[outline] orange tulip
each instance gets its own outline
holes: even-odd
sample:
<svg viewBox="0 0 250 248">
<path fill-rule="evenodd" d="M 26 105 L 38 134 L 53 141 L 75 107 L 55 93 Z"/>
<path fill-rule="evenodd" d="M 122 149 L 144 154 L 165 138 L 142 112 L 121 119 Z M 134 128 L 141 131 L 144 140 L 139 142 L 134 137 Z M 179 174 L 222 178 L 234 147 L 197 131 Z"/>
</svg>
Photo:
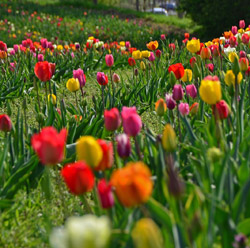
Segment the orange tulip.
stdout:
<svg viewBox="0 0 250 248">
<path fill-rule="evenodd" d="M 158 42 L 156 41 L 152 41 L 147 44 L 147 48 L 150 50 L 156 50 L 158 47 Z"/>
<path fill-rule="evenodd" d="M 150 196 L 152 192 L 153 187 L 153 183 L 151 179 L 151 173 L 148 167 L 144 163 L 139 161 L 140 162 L 131 162 L 127 163 L 125 167 L 114 172 L 111 177 L 111 185 L 115 188 L 115 192 L 119 200 L 124 206 L 128 207 L 132 207 L 142 203 L 146 202 Z"/>
</svg>

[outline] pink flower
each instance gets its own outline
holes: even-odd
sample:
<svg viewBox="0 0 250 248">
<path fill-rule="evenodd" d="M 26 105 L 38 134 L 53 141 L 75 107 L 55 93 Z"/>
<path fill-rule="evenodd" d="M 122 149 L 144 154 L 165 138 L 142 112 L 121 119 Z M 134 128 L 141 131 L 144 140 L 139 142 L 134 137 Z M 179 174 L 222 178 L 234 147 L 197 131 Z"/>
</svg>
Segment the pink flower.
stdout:
<svg viewBox="0 0 250 248">
<path fill-rule="evenodd" d="M 11 131 L 12 127 L 12 125 L 11 120 L 9 116 L 5 114 L 1 115 L 0 116 L 0 130 L 6 132 L 7 132 Z"/>
<path fill-rule="evenodd" d="M 82 69 L 78 68 L 80 69 L 74 70 L 73 71 L 73 76 L 76 80 L 77 78 L 80 84 L 80 87 L 84 87 L 86 83 L 86 77 Z"/>
<path fill-rule="evenodd" d="M 10 67 L 9 67 L 12 72 L 14 72 L 16 66 L 15 63 L 10 63 Z"/>
<path fill-rule="evenodd" d="M 249 38 L 248 34 L 244 33 L 242 36 L 242 43 L 247 44 L 249 43 Z"/>
<path fill-rule="evenodd" d="M 44 61 L 44 55 L 42 54 L 38 54 L 37 58 L 38 56 L 38 61 L 40 62 Z"/>
<path fill-rule="evenodd" d="M 97 72 L 97 81 L 100 85 L 104 85 L 103 86 L 108 84 L 108 79 L 107 75 L 106 75 L 102 72 Z"/>
<path fill-rule="evenodd" d="M 150 52 L 150 55 L 148 59 L 149 59 L 149 61 L 153 62 L 155 60 L 155 56 L 153 52 Z"/>
<path fill-rule="evenodd" d="M 232 30 L 233 35 L 236 35 L 238 32 L 237 26 L 232 26 L 231 32 Z"/>
<path fill-rule="evenodd" d="M 161 40 L 165 40 L 166 38 L 165 34 L 161 34 Z"/>
<path fill-rule="evenodd" d="M 16 53 L 18 52 L 19 48 L 19 47 L 16 43 L 13 47 Z"/>
<path fill-rule="evenodd" d="M 130 42 L 128 41 L 127 42 L 126 40 L 125 45 L 128 50 L 131 46 Z"/>
<path fill-rule="evenodd" d="M 117 144 L 117 150 L 118 154 L 121 158 L 125 158 L 130 156 L 131 152 L 131 145 L 129 137 L 124 133 L 123 134 L 119 134 L 116 138 Z"/>
<path fill-rule="evenodd" d="M 74 52 L 71 52 L 71 55 L 72 59 L 75 57 Z"/>
<path fill-rule="evenodd" d="M 121 116 L 122 114 L 123 125 L 124 131 L 127 135 L 135 137 L 140 131 L 142 127 L 142 122 L 140 117 L 137 113 L 136 111 L 136 107 L 123 107 L 122 109 Z"/>
<path fill-rule="evenodd" d="M 114 205 L 114 198 L 112 192 L 112 187 L 110 183 L 107 183 L 105 179 L 101 179 L 98 184 L 98 193 L 102 207 L 103 208 L 105 209 L 110 208 Z"/>
<path fill-rule="evenodd" d="M 175 86 L 174 84 L 173 93 L 173 98 L 175 101 L 179 101 L 183 99 L 183 97 L 184 93 L 181 85 L 180 84 L 176 84 Z"/>
<path fill-rule="evenodd" d="M 162 53 L 161 50 L 157 49 L 159 50 L 156 50 L 156 57 L 160 58 Z"/>
<path fill-rule="evenodd" d="M 242 29 L 246 28 L 245 27 L 245 21 L 244 20 L 240 20 L 239 23 L 239 27 Z"/>
<path fill-rule="evenodd" d="M 105 57 L 106 64 L 108 67 L 112 67 L 114 63 L 114 59 L 112 54 L 107 54 Z"/>
<path fill-rule="evenodd" d="M 180 103 L 178 107 L 178 109 L 181 115 L 184 116 L 189 114 L 189 105 L 186 103 Z"/>
<path fill-rule="evenodd" d="M 240 51 L 239 56 L 240 54 L 240 58 L 246 58 L 246 56 L 247 56 L 245 51 Z"/>
<path fill-rule="evenodd" d="M 172 95 L 168 94 L 166 94 L 165 97 L 165 99 L 167 106 L 168 109 L 173 110 L 175 108 L 176 104 L 175 100 L 173 99 Z"/>
<path fill-rule="evenodd" d="M 40 41 L 42 48 L 46 49 L 47 47 L 48 49 L 48 42 L 46 38 L 41 39 Z"/>
<path fill-rule="evenodd" d="M 105 110 L 104 113 L 104 120 L 105 128 L 109 131 L 114 131 L 119 128 L 119 127 L 121 124 L 121 120 L 120 116 L 119 111 L 117 108 L 113 108 L 110 110 Z"/>
<path fill-rule="evenodd" d="M 197 95 L 197 90 L 194 84 L 190 84 L 192 85 L 187 85 L 186 87 L 186 91 L 187 95 L 188 95 L 193 98 L 195 98 Z"/>
<path fill-rule="evenodd" d="M 207 64 L 204 66 L 211 72 L 215 71 L 214 70 L 214 65 L 211 63 Z"/>
<path fill-rule="evenodd" d="M 113 72 L 112 78 L 114 83 L 115 82 L 116 83 L 120 82 L 120 78 L 118 74 L 114 73 Z"/>
</svg>

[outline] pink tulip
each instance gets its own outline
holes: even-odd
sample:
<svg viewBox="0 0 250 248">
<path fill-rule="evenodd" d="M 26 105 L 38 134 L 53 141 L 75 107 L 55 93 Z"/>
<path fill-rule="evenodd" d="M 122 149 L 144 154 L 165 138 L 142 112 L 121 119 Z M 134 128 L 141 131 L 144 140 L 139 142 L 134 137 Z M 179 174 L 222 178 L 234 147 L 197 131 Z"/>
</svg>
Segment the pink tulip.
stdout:
<svg viewBox="0 0 250 248">
<path fill-rule="evenodd" d="M 140 117 L 137 113 L 136 111 L 136 107 L 123 107 L 121 112 L 123 123 L 124 132 L 128 135 L 134 137 L 139 133 L 142 127 L 142 122 Z"/>
<path fill-rule="evenodd" d="M 128 41 L 127 42 L 126 40 L 125 45 L 128 50 L 131 46 L 130 42 Z"/>
<path fill-rule="evenodd" d="M 112 109 L 104 111 L 104 120 L 105 128 L 109 131 L 114 131 L 119 128 L 121 124 L 121 120 L 119 112 L 120 111 L 116 108 L 112 108 Z"/>
<path fill-rule="evenodd" d="M 131 145 L 129 137 L 124 133 L 123 134 L 119 134 L 116 138 L 117 144 L 117 149 L 118 155 L 122 158 L 126 158 L 130 156 L 131 152 Z"/>
<path fill-rule="evenodd" d="M 232 30 L 233 35 L 236 35 L 238 32 L 237 26 L 232 26 L 231 32 Z"/>
<path fill-rule="evenodd" d="M 211 63 L 207 64 L 204 66 L 211 72 L 215 71 L 214 70 L 214 65 Z"/>
<path fill-rule="evenodd" d="M 187 85 L 186 87 L 186 91 L 187 95 L 188 95 L 193 98 L 195 98 L 197 95 L 197 90 L 194 84 L 190 84 L 192 85 Z"/>
<path fill-rule="evenodd" d="M 175 100 L 173 99 L 172 95 L 168 94 L 166 94 L 165 97 L 166 102 L 167 106 L 168 109 L 173 110 L 175 108 L 176 104 Z"/>
<path fill-rule="evenodd" d="M 102 208 L 106 209 L 111 208 L 114 204 L 114 198 L 112 192 L 112 188 L 110 183 L 107 183 L 105 179 L 101 179 L 98 184 L 98 193 L 102 207 Z"/>
<path fill-rule="evenodd" d="M 247 56 L 245 51 L 240 51 L 239 56 L 240 54 L 240 58 L 246 58 L 246 56 Z"/>
<path fill-rule="evenodd" d="M 178 109 L 181 115 L 184 116 L 189 114 L 189 105 L 186 103 L 180 103 L 178 107 Z"/>
<path fill-rule="evenodd" d="M 19 48 L 19 47 L 16 43 L 13 47 L 16 53 L 18 52 Z"/>
<path fill-rule="evenodd" d="M 174 84 L 173 93 L 173 98 L 175 101 L 179 101 L 183 99 L 183 97 L 184 93 L 181 85 L 180 84 L 176 84 L 175 86 Z"/>
<path fill-rule="evenodd" d="M 47 39 L 44 38 L 40 40 L 41 45 L 44 49 L 48 48 L 48 43 Z"/>
<path fill-rule="evenodd" d="M 150 55 L 148 59 L 149 59 L 149 61 L 153 62 L 155 60 L 155 56 L 153 52 L 150 52 Z"/>
<path fill-rule="evenodd" d="M 80 69 L 74 70 L 73 71 L 73 76 L 76 80 L 77 78 L 80 84 L 80 87 L 84 87 L 86 83 L 86 77 L 82 69 L 78 68 Z"/>
<path fill-rule="evenodd" d="M 40 62 L 44 61 L 44 55 L 42 54 L 38 54 L 37 58 L 38 56 L 38 61 Z"/>
<path fill-rule="evenodd" d="M 165 34 L 161 34 L 161 40 L 165 40 L 166 38 Z"/>
<path fill-rule="evenodd" d="M 240 20 L 239 23 L 239 27 L 242 29 L 246 28 L 245 27 L 245 21 L 244 20 Z"/>
<path fill-rule="evenodd" d="M 118 74 L 114 73 L 113 72 L 112 78 L 114 83 L 115 82 L 116 83 L 120 82 L 120 78 Z"/>
<path fill-rule="evenodd" d="M 107 54 L 105 57 L 106 64 L 108 67 L 112 67 L 114 63 L 114 59 L 112 54 Z"/>
</svg>

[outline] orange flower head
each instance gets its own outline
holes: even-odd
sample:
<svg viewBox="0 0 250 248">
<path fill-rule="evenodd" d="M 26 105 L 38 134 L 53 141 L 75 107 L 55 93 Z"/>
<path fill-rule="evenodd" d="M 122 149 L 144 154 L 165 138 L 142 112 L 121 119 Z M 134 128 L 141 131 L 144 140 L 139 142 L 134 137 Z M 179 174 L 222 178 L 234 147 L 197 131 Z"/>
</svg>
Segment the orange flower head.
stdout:
<svg viewBox="0 0 250 248">
<path fill-rule="evenodd" d="M 158 41 L 152 41 L 150 42 L 146 45 L 149 50 L 156 50 L 158 47 Z"/>
<path fill-rule="evenodd" d="M 224 36 L 227 40 L 228 39 L 232 36 L 233 36 L 232 32 L 230 31 L 226 32 L 225 30 L 224 35 Z"/>
<path fill-rule="evenodd" d="M 115 188 L 115 192 L 120 202 L 126 207 L 132 207 L 140 204 L 146 202 L 149 198 L 152 192 L 153 187 L 153 183 L 151 179 L 151 173 L 149 169 L 143 162 L 139 161 L 140 162 L 131 162 L 127 163 L 125 167 L 117 170 L 112 174 L 111 179 L 111 185 Z"/>
</svg>

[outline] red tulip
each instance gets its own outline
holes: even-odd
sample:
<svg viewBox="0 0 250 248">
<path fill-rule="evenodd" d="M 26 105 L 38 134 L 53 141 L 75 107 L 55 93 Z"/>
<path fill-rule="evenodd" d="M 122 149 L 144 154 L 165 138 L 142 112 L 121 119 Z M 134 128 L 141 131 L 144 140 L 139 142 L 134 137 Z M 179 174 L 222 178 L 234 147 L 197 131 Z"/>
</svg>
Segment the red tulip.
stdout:
<svg viewBox="0 0 250 248">
<path fill-rule="evenodd" d="M 103 153 L 103 155 L 102 159 L 95 169 L 96 170 L 101 171 L 105 171 L 103 170 L 107 169 L 111 168 L 113 164 L 114 158 L 113 146 L 111 142 L 106 142 L 105 140 L 99 139 L 97 141 L 101 148 Z"/>
<path fill-rule="evenodd" d="M 183 77 L 184 75 L 184 68 L 182 64 L 180 63 L 176 63 L 178 64 L 174 64 L 170 66 L 169 66 L 168 70 L 169 74 L 172 70 L 174 73 L 176 78 L 179 79 Z"/>
<path fill-rule="evenodd" d="M 0 50 L 3 51 L 7 52 L 7 47 L 6 43 L 5 43 L 2 41 L 0 41 Z"/>
<path fill-rule="evenodd" d="M 249 38 L 248 34 L 244 33 L 242 36 L 242 43 L 247 44 L 249 43 Z"/>
<path fill-rule="evenodd" d="M 162 53 L 161 50 L 157 49 L 156 52 L 156 57 L 160 58 Z"/>
<path fill-rule="evenodd" d="M 7 132 L 11 131 L 12 127 L 11 119 L 10 119 L 8 115 L 4 114 L 2 115 L 0 115 L 0 130 L 6 132 Z"/>
<path fill-rule="evenodd" d="M 195 57 L 192 57 L 189 62 L 190 62 L 191 67 L 193 68 L 195 63 L 197 62 L 195 61 L 197 61 Z"/>
<path fill-rule="evenodd" d="M 185 33 L 184 35 L 185 39 L 189 39 L 190 35 L 189 33 Z"/>
<path fill-rule="evenodd" d="M 128 60 L 129 65 L 133 67 L 136 65 L 136 62 L 134 58 L 130 57 Z"/>
<path fill-rule="evenodd" d="M 110 183 L 107 183 L 105 179 L 101 179 L 98 184 L 98 192 L 102 207 L 103 208 L 105 209 L 110 208 L 114 205 L 114 198 L 112 192 L 112 187 Z"/>
<path fill-rule="evenodd" d="M 172 51 L 176 51 L 175 50 L 176 47 L 174 43 L 170 43 L 169 45 L 169 49 Z"/>
<path fill-rule="evenodd" d="M 105 110 L 104 113 L 104 118 L 105 128 L 109 131 L 114 131 L 119 128 L 120 124 L 121 124 L 121 120 L 120 116 L 119 111 L 117 108 L 113 108 L 110 110 Z"/>
<path fill-rule="evenodd" d="M 97 81 L 99 84 L 104 86 L 108 84 L 108 76 L 106 75 L 102 72 L 97 72 Z"/>
<path fill-rule="evenodd" d="M 212 107 L 213 113 L 214 114 L 216 118 L 222 119 L 226 119 L 228 116 L 230 112 L 230 110 L 227 103 L 223 100 L 221 100 L 218 102 Z"/>
<path fill-rule="evenodd" d="M 112 54 L 107 54 L 105 57 L 106 64 L 108 67 L 112 67 L 114 63 L 114 59 Z"/>
<path fill-rule="evenodd" d="M 36 63 L 34 70 L 35 74 L 40 81 L 45 82 L 50 80 L 52 76 L 52 72 L 51 68 L 50 63 L 46 62 L 48 61 L 42 61 L 44 62 L 40 62 Z"/>
<path fill-rule="evenodd" d="M 242 29 L 246 28 L 245 27 L 245 21 L 244 20 L 240 20 L 239 23 L 239 27 Z"/>
<path fill-rule="evenodd" d="M 53 127 L 44 127 L 39 134 L 34 134 L 32 138 L 31 139 L 31 143 L 34 150 L 38 156 L 41 162 L 45 165 L 54 165 L 62 161 L 62 160 L 64 156 L 64 151 L 67 135 L 67 130 L 63 128 L 59 134 L 56 129 Z"/>
<path fill-rule="evenodd" d="M 55 74 L 55 70 L 56 64 L 54 63 L 48 63 L 50 64 L 52 76 Z"/>
<path fill-rule="evenodd" d="M 211 56 L 211 52 L 209 48 L 207 47 L 202 47 L 201 52 L 200 54 L 201 58 L 205 60 L 205 59 L 209 59 Z"/>
<path fill-rule="evenodd" d="M 61 171 L 61 174 L 67 186 L 72 194 L 76 195 L 80 195 L 85 193 L 91 190 L 94 186 L 94 175 L 92 171 L 87 165 L 85 162 L 81 161 L 66 165 Z"/>
</svg>

